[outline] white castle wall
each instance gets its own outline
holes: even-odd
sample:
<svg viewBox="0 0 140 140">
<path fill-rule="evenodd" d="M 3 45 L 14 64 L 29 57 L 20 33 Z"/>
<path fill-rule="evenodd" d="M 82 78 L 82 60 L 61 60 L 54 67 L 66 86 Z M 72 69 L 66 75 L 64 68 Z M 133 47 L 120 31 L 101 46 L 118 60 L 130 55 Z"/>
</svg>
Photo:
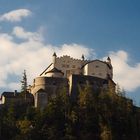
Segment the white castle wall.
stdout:
<svg viewBox="0 0 140 140">
<path fill-rule="evenodd" d="M 81 72 L 81 66 L 87 62 L 87 61 L 82 60 L 78 59 L 74 59 L 69 56 L 65 56 L 56 58 L 56 60 L 54 66 L 58 69 L 59 69 L 64 73 L 64 77 L 69 77 L 71 73 L 72 74 L 80 74 Z"/>
<path fill-rule="evenodd" d="M 53 61 L 52 65 L 40 76 L 47 76 L 45 73 L 49 71 L 55 67 L 56 68 L 60 70 L 64 73 L 64 77 L 68 77 L 72 74 L 80 74 L 82 72 L 81 69 L 82 65 L 83 65 L 89 61 L 86 60 L 74 59 L 69 56 L 65 55 L 66 56 L 60 57 L 53 56 Z"/>
<path fill-rule="evenodd" d="M 94 76 L 97 77 L 105 79 L 107 78 L 107 74 L 108 76 L 109 74 L 112 79 L 112 69 L 110 69 L 106 62 L 98 61 L 100 60 L 94 60 L 96 61 L 91 61 L 91 62 L 85 65 L 83 69 L 84 69 L 84 75 Z"/>
<path fill-rule="evenodd" d="M 47 72 L 54 68 L 54 67 L 58 69 L 59 70 L 60 70 L 65 74 L 62 76 L 63 75 L 58 75 L 58 77 L 68 77 L 67 78 L 72 74 L 80 74 L 93 76 L 105 79 L 106 77 L 107 79 L 107 75 L 110 75 L 111 79 L 113 76 L 113 72 L 111 64 L 111 59 L 110 62 L 104 62 L 99 60 L 95 60 L 91 61 L 83 60 L 71 58 L 71 57 L 66 55 L 66 56 L 59 57 L 55 56 L 53 56 L 53 61 L 52 65 L 40 76 L 53 77 L 53 74 L 46 74 L 46 72 Z M 110 64 L 110 68 L 109 66 Z"/>
</svg>

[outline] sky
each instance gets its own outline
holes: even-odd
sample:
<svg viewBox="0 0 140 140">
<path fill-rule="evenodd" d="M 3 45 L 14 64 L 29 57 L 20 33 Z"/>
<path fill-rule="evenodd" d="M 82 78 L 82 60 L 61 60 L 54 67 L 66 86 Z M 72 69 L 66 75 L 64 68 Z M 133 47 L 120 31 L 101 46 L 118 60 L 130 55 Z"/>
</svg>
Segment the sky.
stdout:
<svg viewBox="0 0 140 140">
<path fill-rule="evenodd" d="M 58 56 L 65 55 L 69 55 L 76 58 L 81 58 L 83 53 L 87 59 L 98 59 L 105 60 L 109 56 L 111 57 L 114 73 L 113 80 L 123 89 L 126 91 L 126 96 L 134 100 L 134 104 L 135 104 L 140 106 L 140 33 L 140 0 L 39 0 L 13 0 L 11 4 L 11 0 L 0 0 L 0 76 L 0 91 L 13 91 L 16 89 L 20 90 L 20 83 L 24 69 L 27 71 L 28 84 L 32 84 L 33 79 L 39 75 L 52 61 L 52 55 L 55 50 Z"/>
</svg>

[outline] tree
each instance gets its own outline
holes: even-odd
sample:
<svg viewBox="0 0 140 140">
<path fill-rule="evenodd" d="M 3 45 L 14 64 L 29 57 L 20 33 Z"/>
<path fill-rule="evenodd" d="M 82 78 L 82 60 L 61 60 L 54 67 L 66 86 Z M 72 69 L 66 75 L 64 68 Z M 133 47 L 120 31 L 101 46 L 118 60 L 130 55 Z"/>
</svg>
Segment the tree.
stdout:
<svg viewBox="0 0 140 140">
<path fill-rule="evenodd" d="M 21 82 L 21 92 L 22 92 L 26 93 L 27 91 L 27 79 L 26 70 L 24 70 L 23 75 Z"/>
<path fill-rule="evenodd" d="M 11 140 L 14 139 L 14 138 L 16 135 L 18 131 L 17 127 L 16 126 L 16 110 L 14 104 L 10 104 L 10 105 L 6 111 L 3 117 L 2 128 L 1 132 L 2 138 L 3 139 L 7 140 Z"/>
<path fill-rule="evenodd" d="M 78 120 L 80 131 L 78 132 L 81 140 L 86 140 L 86 139 L 90 140 L 95 139 L 99 139 L 100 129 L 99 131 L 99 126 L 98 103 L 98 91 L 94 91 L 92 87 L 90 85 L 86 85 L 83 89 L 80 90 L 80 92 L 78 100 L 79 109 L 78 112 L 79 116 L 78 114 L 79 119 Z"/>
<path fill-rule="evenodd" d="M 20 139 L 21 140 L 30 140 L 32 135 L 32 131 L 33 127 L 31 121 L 30 121 L 26 119 L 22 120 L 17 121 L 17 125 L 20 131 L 19 135 L 16 135 L 16 140 Z"/>
</svg>

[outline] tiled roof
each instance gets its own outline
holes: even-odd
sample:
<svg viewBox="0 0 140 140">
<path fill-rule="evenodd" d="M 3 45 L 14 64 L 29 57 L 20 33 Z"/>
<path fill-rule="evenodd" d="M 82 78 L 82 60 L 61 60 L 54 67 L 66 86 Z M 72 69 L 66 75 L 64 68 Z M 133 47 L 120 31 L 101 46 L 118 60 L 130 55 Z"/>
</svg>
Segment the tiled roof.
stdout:
<svg viewBox="0 0 140 140">
<path fill-rule="evenodd" d="M 20 97 L 21 93 L 17 92 L 16 93 L 14 92 L 4 92 L 0 95 L 2 96 L 10 98 L 16 97 Z M 30 93 L 26 93 L 26 97 L 31 97 L 34 96 Z M 22 96 L 21 95 L 21 97 L 22 97 Z"/>
<path fill-rule="evenodd" d="M 15 93 L 16 92 L 3 92 L 1 96 L 8 97 L 12 97 L 20 95 L 19 94 L 19 92 Z"/>
<path fill-rule="evenodd" d="M 98 61 L 102 63 L 105 63 L 111 70 L 112 66 L 110 64 L 104 61 L 102 61 L 97 59 L 95 60 L 89 61 L 82 66 L 82 68 L 86 65 L 93 62 Z"/>
</svg>

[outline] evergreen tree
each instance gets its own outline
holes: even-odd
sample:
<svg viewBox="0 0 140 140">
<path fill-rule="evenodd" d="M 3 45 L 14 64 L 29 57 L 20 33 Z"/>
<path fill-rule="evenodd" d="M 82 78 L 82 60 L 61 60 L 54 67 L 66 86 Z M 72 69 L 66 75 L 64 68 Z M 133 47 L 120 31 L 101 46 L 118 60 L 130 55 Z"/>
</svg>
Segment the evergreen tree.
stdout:
<svg viewBox="0 0 140 140">
<path fill-rule="evenodd" d="M 94 140 L 99 139 L 99 125 L 98 108 L 98 91 L 96 91 L 94 92 L 92 87 L 90 85 L 86 85 L 85 88 L 80 91 L 78 105 L 79 103 L 79 108 L 78 112 L 79 116 L 79 127 L 80 131 L 78 132 L 79 134 L 80 139 L 83 140 L 89 139 L 88 140 L 96 139 Z"/>
<path fill-rule="evenodd" d="M 21 82 L 21 92 L 22 92 L 26 93 L 27 91 L 27 79 L 26 70 L 24 70 L 23 75 Z"/>
<path fill-rule="evenodd" d="M 110 90 L 95 91 L 90 85 L 88 85 L 80 89 L 77 100 L 73 103 L 70 99 L 65 89 L 59 90 L 56 96 L 51 96 L 48 102 L 47 107 L 43 110 L 38 109 L 26 106 L 15 106 L 12 104 L 7 108 L 7 106 L 0 108 L 0 139 L 5 140 L 59 140 L 94 140 L 140 140 L 140 107 L 135 107 L 131 101 L 125 97 L 121 96 L 124 92 L 119 90 L 114 93 L 110 92 Z"/>
</svg>

